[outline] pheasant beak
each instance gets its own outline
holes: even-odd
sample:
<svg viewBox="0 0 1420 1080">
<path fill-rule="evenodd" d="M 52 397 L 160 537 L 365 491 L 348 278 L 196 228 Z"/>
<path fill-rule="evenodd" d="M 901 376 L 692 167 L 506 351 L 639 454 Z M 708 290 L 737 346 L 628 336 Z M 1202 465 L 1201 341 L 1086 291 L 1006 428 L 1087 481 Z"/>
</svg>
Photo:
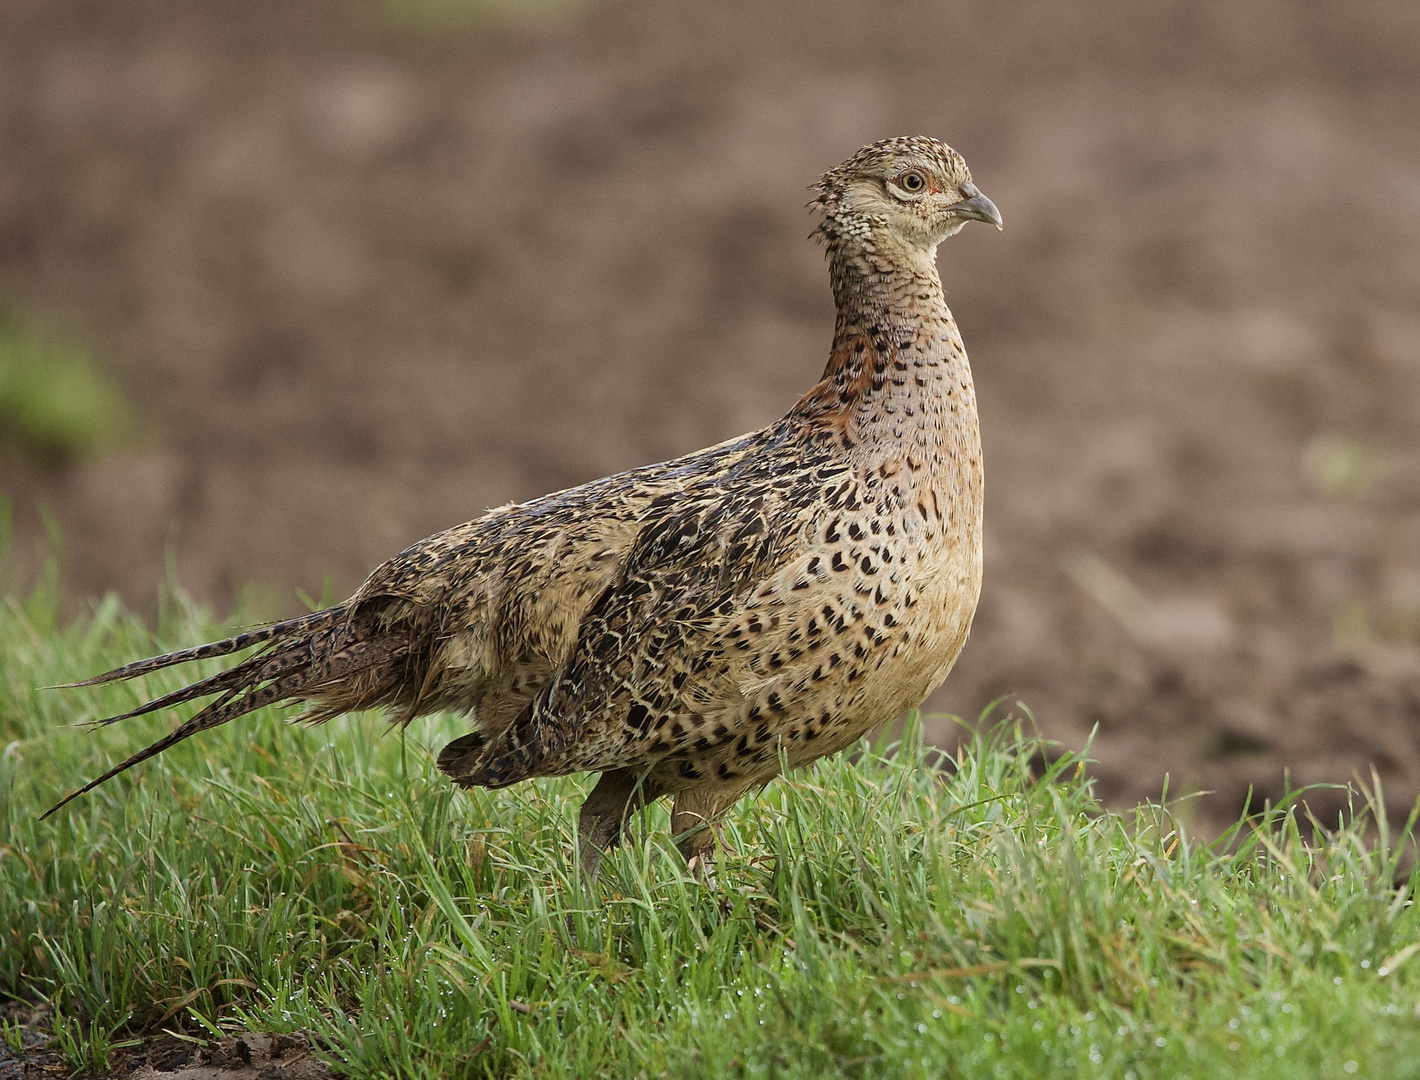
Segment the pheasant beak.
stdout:
<svg viewBox="0 0 1420 1080">
<path fill-rule="evenodd" d="M 977 220 L 994 224 L 1000 231 L 1003 227 L 1002 218 L 998 209 L 974 184 L 966 182 L 957 189 L 964 199 L 946 208 L 946 212 L 958 217 Z"/>
</svg>

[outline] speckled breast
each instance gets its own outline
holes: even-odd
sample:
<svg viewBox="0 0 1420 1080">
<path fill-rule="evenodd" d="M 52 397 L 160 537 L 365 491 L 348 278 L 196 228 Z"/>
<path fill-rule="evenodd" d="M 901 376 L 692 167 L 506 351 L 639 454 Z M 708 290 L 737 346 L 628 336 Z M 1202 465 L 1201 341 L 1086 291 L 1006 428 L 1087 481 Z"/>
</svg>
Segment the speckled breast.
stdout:
<svg viewBox="0 0 1420 1080">
<path fill-rule="evenodd" d="M 739 737 L 699 755 L 703 773 L 721 776 L 777 773 L 781 747 L 791 768 L 846 747 L 868 731 L 918 704 L 945 678 L 965 642 L 981 587 L 980 477 L 963 478 L 966 496 L 932 498 L 931 488 L 894 483 L 890 473 L 856 471 L 852 481 L 828 491 L 806 523 L 802 552 L 764 585 L 722 642 L 730 656 L 742 647 L 743 664 L 736 673 L 740 698 L 728 725 Z"/>
</svg>

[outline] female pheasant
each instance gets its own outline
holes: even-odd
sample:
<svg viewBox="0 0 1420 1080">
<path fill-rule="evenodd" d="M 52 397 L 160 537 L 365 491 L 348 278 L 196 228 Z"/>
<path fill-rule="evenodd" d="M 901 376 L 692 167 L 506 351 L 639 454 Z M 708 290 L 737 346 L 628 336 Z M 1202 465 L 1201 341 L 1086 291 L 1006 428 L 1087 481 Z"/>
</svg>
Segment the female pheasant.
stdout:
<svg viewBox="0 0 1420 1080">
<path fill-rule="evenodd" d="M 582 861 L 592 876 L 631 814 L 662 795 L 673 795 L 673 830 L 687 859 L 710 857 L 716 819 L 749 788 L 852 744 L 867 731 L 918 704 L 945 678 L 966 639 L 981 583 L 983 478 L 976 402 L 967 359 L 935 267 L 936 246 L 971 219 L 1002 225 L 998 209 L 974 186 L 962 156 L 934 138 L 889 139 L 864 148 L 819 180 L 815 200 L 838 314 L 825 375 L 781 419 L 767 427 L 695 453 L 499 509 L 423 540 L 377 568 L 350 599 L 326 610 L 125 666 L 71 686 L 132 678 L 164 667 L 260 647 L 234 666 L 105 723 L 216 694 L 194 717 L 59 803 L 55 808 L 190 736 L 270 704 L 305 702 L 310 722 L 381 706 L 396 725 L 440 709 L 466 713 L 475 730 L 444 747 L 437 765 L 461 787 L 499 788 L 532 777 L 595 771 L 603 774 L 579 814 Z"/>
</svg>

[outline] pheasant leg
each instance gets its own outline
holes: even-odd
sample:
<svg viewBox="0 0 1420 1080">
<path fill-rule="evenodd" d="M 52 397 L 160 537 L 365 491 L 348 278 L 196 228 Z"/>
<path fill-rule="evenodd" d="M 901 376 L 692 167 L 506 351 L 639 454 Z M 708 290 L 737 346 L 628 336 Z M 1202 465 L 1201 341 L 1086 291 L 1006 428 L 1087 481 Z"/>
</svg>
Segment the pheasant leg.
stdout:
<svg viewBox="0 0 1420 1080">
<path fill-rule="evenodd" d="M 662 794 L 639 770 L 621 769 L 603 773 L 595 787 L 584 802 L 579 815 L 580 857 L 583 869 L 591 882 L 596 880 L 603 854 L 621 841 L 624 826 L 630 817 Z"/>
<path fill-rule="evenodd" d="M 686 860 L 691 871 L 703 877 L 708 883 L 712 882 L 712 865 L 718 840 L 717 827 L 720 817 L 747 789 L 749 784 L 726 788 L 682 790 L 676 794 L 672 812 L 671 830 L 676 839 L 677 848 Z"/>
</svg>

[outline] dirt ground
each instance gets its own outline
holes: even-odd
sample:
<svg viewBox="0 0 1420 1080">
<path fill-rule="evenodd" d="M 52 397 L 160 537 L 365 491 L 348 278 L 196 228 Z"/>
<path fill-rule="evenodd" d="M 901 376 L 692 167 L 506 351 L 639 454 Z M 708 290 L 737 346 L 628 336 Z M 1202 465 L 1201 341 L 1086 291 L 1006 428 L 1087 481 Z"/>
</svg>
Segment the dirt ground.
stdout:
<svg viewBox="0 0 1420 1080">
<path fill-rule="evenodd" d="M 0 490 L 15 500 L 17 560 L 33 567 L 48 506 L 63 528 L 70 607 L 110 589 L 151 613 L 169 552 L 180 584 L 227 611 L 239 594 L 271 616 L 300 610 L 294 590 L 347 592 L 384 556 L 487 507 L 694 449 L 770 421 L 818 377 L 833 319 L 821 253 L 807 241 L 806 185 L 865 141 L 928 132 L 958 146 L 1005 217 L 1006 232 L 972 227 L 943 246 L 940 266 L 977 372 L 987 464 L 987 580 L 973 639 L 933 707 L 973 717 L 992 699 L 1025 703 L 1046 735 L 1076 747 L 1093 731 L 1099 789 L 1116 804 L 1181 791 L 1208 791 L 1187 812 L 1205 832 L 1230 822 L 1254 790 L 1378 775 L 1401 813 L 1420 793 L 1420 43 L 1420 4 L 1100 0 L 1092 5 L 621 0 L 495 10 L 468 28 L 432 33 L 390 16 L 420 0 L 7 0 L 0 8 L 0 296 L 40 322 L 82 333 L 135 403 L 141 422 L 128 448 L 66 467 L 0 459 Z M 1330 814 L 1343 796 L 1320 792 L 1311 805 Z"/>
<path fill-rule="evenodd" d="M 138 1040 L 125 1040 L 109 1054 L 106 1070 L 101 1074 L 91 1070 L 84 1073 L 91 1080 L 328 1080 L 335 1075 L 323 1061 L 307 1036 L 300 1034 L 246 1032 L 205 1041 L 192 1035 L 177 1037 L 166 1032 Z M 48 1009 L 32 1010 L 22 1002 L 0 1001 L 0 1018 L 7 1026 L 6 1038 L 0 1041 L 0 1080 L 47 1080 L 72 1075 L 53 1033 L 54 1018 Z"/>
</svg>

